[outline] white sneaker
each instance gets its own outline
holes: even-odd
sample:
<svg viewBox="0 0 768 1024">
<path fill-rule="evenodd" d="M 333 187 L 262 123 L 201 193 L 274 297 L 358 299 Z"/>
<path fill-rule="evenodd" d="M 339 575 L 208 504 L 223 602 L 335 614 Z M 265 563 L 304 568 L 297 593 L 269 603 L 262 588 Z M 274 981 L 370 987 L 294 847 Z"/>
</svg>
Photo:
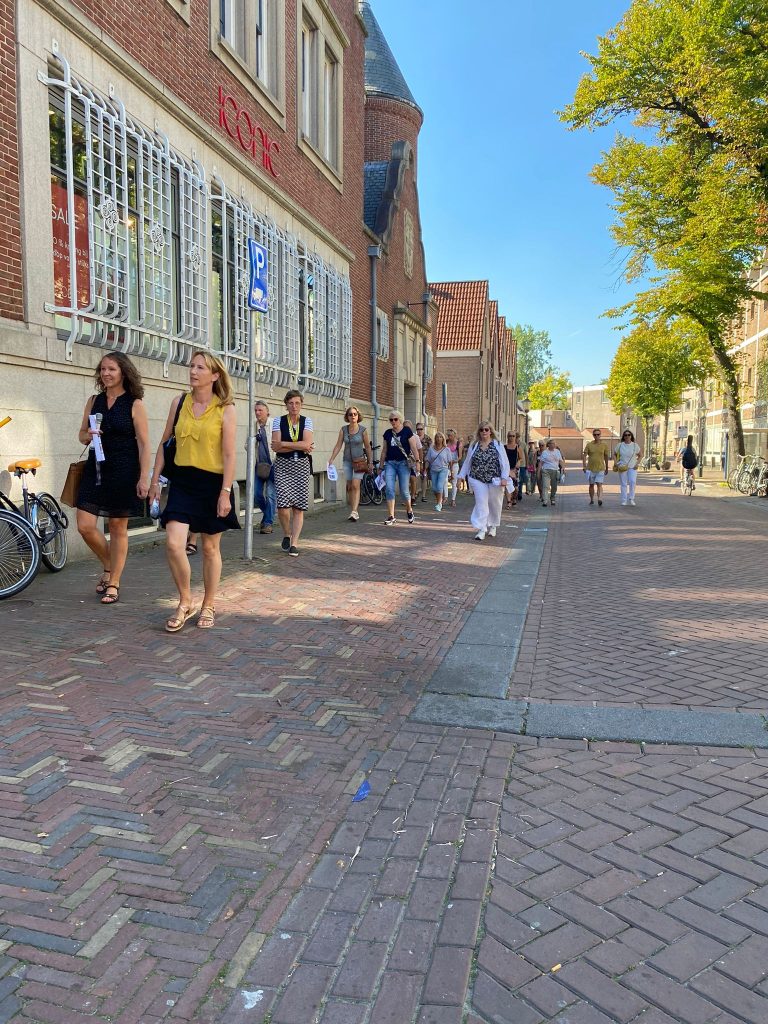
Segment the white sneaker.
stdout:
<svg viewBox="0 0 768 1024">
<path fill-rule="evenodd" d="M 635 506 L 636 504 L 636 503 L 634 499 L 630 499 L 629 503 L 631 506 Z"/>
<path fill-rule="evenodd" d="M 480 541 L 484 541 L 484 540 L 486 536 L 486 531 L 482 530 L 481 530 L 476 533 L 475 538 L 476 540 Z"/>
<path fill-rule="evenodd" d="M 351 512 L 348 518 L 349 521 L 355 521 L 355 522 L 359 520 L 359 514 L 356 510 Z"/>
<path fill-rule="evenodd" d="M 494 526 L 490 527 L 489 527 L 487 532 L 490 537 L 496 537 L 496 532 L 497 528 Z"/>
<path fill-rule="evenodd" d="M 621 502 L 621 506 L 625 506 L 629 503 L 625 500 L 622 500 Z"/>
<path fill-rule="evenodd" d="M 442 511 L 442 503 L 439 503 L 434 506 L 435 510 L 435 511 L 439 512 Z"/>
</svg>

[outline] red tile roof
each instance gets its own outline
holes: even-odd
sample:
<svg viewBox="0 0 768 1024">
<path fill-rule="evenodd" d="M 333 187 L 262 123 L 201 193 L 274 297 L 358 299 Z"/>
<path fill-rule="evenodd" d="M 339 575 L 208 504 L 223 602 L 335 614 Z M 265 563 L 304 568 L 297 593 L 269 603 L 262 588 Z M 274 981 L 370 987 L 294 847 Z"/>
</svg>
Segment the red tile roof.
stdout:
<svg viewBox="0 0 768 1024">
<path fill-rule="evenodd" d="M 437 350 L 480 350 L 483 345 L 484 327 L 488 317 L 489 305 L 487 280 L 433 283 L 428 286 L 434 301 L 439 307 L 435 337 Z"/>
<path fill-rule="evenodd" d="M 558 427 L 554 425 L 550 427 L 530 427 L 530 436 L 535 435 L 536 439 L 545 439 L 549 436 L 556 438 L 569 438 L 567 437 L 580 438 L 584 435 L 578 428 L 570 427 Z"/>
</svg>

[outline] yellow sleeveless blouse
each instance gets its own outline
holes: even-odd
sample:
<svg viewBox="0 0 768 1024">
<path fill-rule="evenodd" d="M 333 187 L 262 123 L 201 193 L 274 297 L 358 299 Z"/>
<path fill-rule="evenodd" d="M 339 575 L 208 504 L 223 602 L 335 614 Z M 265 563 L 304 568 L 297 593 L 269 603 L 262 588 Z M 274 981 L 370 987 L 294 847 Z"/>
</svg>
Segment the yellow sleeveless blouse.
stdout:
<svg viewBox="0 0 768 1024">
<path fill-rule="evenodd" d="M 192 395 L 185 396 L 175 431 L 176 442 L 177 446 L 175 459 L 176 465 L 192 467 L 213 473 L 223 473 L 222 438 L 222 431 L 224 408 L 215 396 L 201 417 L 195 418 L 192 412 Z"/>
</svg>

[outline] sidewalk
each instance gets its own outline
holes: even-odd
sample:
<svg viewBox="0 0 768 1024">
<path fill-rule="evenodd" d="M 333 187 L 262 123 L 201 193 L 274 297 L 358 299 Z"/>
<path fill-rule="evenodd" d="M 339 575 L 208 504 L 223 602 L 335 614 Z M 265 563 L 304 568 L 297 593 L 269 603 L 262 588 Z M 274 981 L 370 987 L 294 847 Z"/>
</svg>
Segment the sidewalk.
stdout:
<svg viewBox="0 0 768 1024">
<path fill-rule="evenodd" d="M 97 574 L 84 563 L 38 581 L 17 600 L 0 605 L 5 749 L 2 767 L 0 1021 L 234 1024 L 539 1024 L 764 1023 L 768 1018 L 768 755 L 759 748 L 650 744 L 555 738 L 415 721 L 420 695 L 541 708 L 701 711 L 740 716 L 747 727 L 765 711 L 764 515 L 745 506 L 734 524 L 730 505 L 642 483 L 636 509 L 619 508 L 614 494 L 599 511 L 585 505 L 581 487 L 566 487 L 555 511 L 529 500 L 506 516 L 497 542 L 476 543 L 467 524 L 468 504 L 385 529 L 381 509 L 366 510 L 356 526 L 335 513 L 311 523 L 298 560 L 284 558 L 274 537 L 256 537 L 258 561 L 249 567 L 238 558 L 241 538 L 230 538 L 216 630 L 168 637 L 161 626 L 173 604 L 161 550 L 132 554 L 119 605 L 101 609 L 92 593 Z M 529 564 L 535 548 L 542 557 L 518 649 L 509 643 L 507 679 L 494 667 L 487 697 L 464 693 L 449 665 L 499 647 L 499 621 L 518 610 L 525 576 L 513 570 L 521 551 Z M 612 626 L 621 607 L 631 612 L 626 648 L 617 649 Z M 679 641 L 686 614 L 698 625 L 684 658 Z M 366 777 L 372 790 L 362 803 L 351 799 Z"/>
</svg>

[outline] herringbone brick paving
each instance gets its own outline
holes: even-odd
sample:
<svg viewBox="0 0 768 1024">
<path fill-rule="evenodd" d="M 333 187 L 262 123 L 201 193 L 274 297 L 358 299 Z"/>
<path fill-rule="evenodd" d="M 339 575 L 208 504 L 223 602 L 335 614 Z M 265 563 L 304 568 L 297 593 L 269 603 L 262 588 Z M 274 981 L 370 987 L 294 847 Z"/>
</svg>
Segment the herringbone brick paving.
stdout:
<svg viewBox="0 0 768 1024">
<path fill-rule="evenodd" d="M 318 525 L 298 562 L 274 555 L 254 570 L 229 560 L 215 632 L 167 637 L 159 628 L 168 609 L 166 572 L 158 551 L 132 557 L 122 604 L 101 610 L 90 593 L 94 581 L 81 566 L 37 583 L 28 600 L 2 606 L 4 751 L 0 765 L 0 1021 L 293 1024 L 765 1024 L 768 986 L 768 759 L 750 751 L 563 742 L 410 724 L 404 719 L 503 557 L 499 546 L 473 544 L 468 529 L 427 515 L 414 527 L 361 526 L 362 541 L 331 517 Z M 577 514 L 567 491 L 554 514 L 540 583 L 547 597 L 568 591 L 555 577 L 575 571 L 558 538 Z M 656 556 L 644 533 L 660 527 L 637 516 L 635 534 L 662 580 L 667 550 Z M 682 499 L 659 488 L 651 495 L 661 524 Z M 709 516 L 725 535 L 730 502 L 712 502 Z M 535 672 L 553 645 L 546 640 L 523 653 Z M 351 804 L 350 797 L 366 774 L 372 787 L 367 801 Z M 586 523 L 573 541 L 589 550 L 592 528 Z M 756 667 L 747 660 L 744 681 L 756 689 Z M 526 628 L 542 628 L 535 599 Z M 517 509 L 507 521 L 521 528 L 526 514 Z M 573 687 L 575 676 L 565 666 L 560 682 Z M 604 557 L 620 572 L 614 547 Z"/>
</svg>

